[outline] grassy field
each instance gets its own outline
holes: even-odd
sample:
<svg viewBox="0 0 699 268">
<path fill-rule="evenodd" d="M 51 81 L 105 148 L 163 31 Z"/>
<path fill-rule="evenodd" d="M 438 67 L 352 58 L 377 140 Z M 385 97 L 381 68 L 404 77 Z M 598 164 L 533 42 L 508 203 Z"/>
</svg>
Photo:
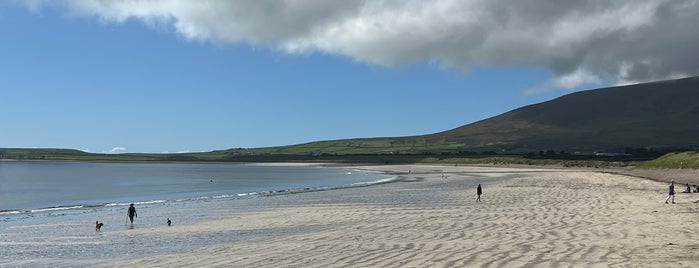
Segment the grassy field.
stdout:
<svg viewBox="0 0 699 268">
<path fill-rule="evenodd" d="M 349 139 L 343 140 L 321 141 L 295 145 L 274 147 L 245 149 L 233 149 L 214 152 L 223 152 L 231 154 L 285 154 L 302 155 L 325 154 L 347 155 L 366 154 L 417 154 L 427 152 L 455 152 L 464 147 L 464 144 L 451 142 L 428 143 L 424 138 L 374 138 L 370 139 Z"/>
<path fill-rule="evenodd" d="M 669 153 L 662 156 L 653 160 L 643 162 L 638 165 L 639 168 L 657 169 L 699 169 L 699 153 L 695 151 L 689 151 L 685 152 L 679 152 Z"/>
<path fill-rule="evenodd" d="M 148 161 L 161 160 L 167 157 L 166 155 L 152 154 L 105 154 L 87 153 L 82 151 L 70 149 L 30 149 L 0 148 L 0 159 L 27 160 L 60 160 L 93 161 Z"/>
</svg>

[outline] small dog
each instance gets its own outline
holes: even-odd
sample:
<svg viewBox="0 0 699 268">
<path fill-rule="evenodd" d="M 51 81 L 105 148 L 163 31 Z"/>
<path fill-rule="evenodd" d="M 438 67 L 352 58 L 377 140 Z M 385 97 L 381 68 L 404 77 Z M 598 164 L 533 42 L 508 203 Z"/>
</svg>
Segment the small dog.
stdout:
<svg viewBox="0 0 699 268">
<path fill-rule="evenodd" d="M 98 221 L 96 221 L 96 232 L 100 232 L 101 230 L 102 225 L 103 227 L 103 223 L 101 223 Z"/>
</svg>

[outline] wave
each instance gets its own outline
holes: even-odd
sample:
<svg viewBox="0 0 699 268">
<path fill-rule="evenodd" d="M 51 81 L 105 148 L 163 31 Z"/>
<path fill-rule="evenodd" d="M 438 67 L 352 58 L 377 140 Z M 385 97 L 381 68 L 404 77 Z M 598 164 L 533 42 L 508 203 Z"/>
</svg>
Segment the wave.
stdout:
<svg viewBox="0 0 699 268">
<path fill-rule="evenodd" d="M 402 181 L 402 177 L 398 176 L 372 181 L 330 186 L 312 187 L 295 188 L 272 190 L 267 190 L 255 192 L 238 193 L 209 196 L 203 196 L 168 200 L 164 199 L 149 200 L 130 202 L 115 202 L 100 204 L 93 204 L 71 205 L 42 208 L 25 210 L 0 210 L 0 215 L 9 215 L 40 213 L 52 213 L 56 211 L 95 209 L 106 207 L 123 207 L 128 206 L 133 203 L 135 205 L 153 205 L 166 203 L 185 202 L 191 202 L 213 200 L 238 199 L 280 195 L 297 194 L 301 193 L 333 190 L 349 188 L 364 187 Z"/>
<path fill-rule="evenodd" d="M 14 214 L 33 213 L 49 212 L 65 210 L 69 210 L 80 209 L 88 207 L 96 207 L 93 205 L 71 205 L 69 206 L 59 206 L 43 208 L 26 210 L 6 210 L 0 211 L 0 215 L 10 215 Z"/>
<path fill-rule="evenodd" d="M 163 203 L 168 202 L 168 200 L 152 200 L 148 201 L 144 201 L 130 202 L 110 203 L 104 205 L 105 207 L 124 206 L 129 206 L 130 204 L 139 205 L 145 205 Z"/>
<path fill-rule="evenodd" d="M 6 215 L 19 214 L 24 212 L 20 210 L 19 210 L 0 210 L 0 215 Z"/>
</svg>

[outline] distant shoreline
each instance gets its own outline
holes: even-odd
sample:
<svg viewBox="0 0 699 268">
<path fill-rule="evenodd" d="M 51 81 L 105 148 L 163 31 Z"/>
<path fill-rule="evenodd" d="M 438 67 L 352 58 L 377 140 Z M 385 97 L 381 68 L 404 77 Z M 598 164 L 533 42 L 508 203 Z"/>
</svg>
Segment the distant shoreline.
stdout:
<svg viewBox="0 0 699 268">
<path fill-rule="evenodd" d="M 483 167 L 529 168 L 538 169 L 544 168 L 549 169 L 578 169 L 590 171 L 631 176 L 651 180 L 663 182 L 669 182 L 674 180 L 678 183 L 689 183 L 690 185 L 699 184 L 699 169 L 657 169 L 613 167 L 596 168 L 584 167 L 566 167 L 558 165 L 532 165 L 510 164 L 457 164 L 435 163 L 416 163 L 412 164 L 408 163 L 384 164 L 378 163 L 353 163 L 331 162 L 245 162 L 223 161 L 186 161 L 172 160 L 168 161 L 164 160 L 54 160 L 32 159 L 0 159 L 0 162 L 82 162 L 109 163 L 174 163 L 197 164 L 233 164 L 246 165 L 269 166 L 317 166 L 340 167 L 348 167 L 359 166 L 366 167 L 392 165 L 393 166 L 409 166 L 413 165 L 434 166 L 460 166 Z"/>
</svg>

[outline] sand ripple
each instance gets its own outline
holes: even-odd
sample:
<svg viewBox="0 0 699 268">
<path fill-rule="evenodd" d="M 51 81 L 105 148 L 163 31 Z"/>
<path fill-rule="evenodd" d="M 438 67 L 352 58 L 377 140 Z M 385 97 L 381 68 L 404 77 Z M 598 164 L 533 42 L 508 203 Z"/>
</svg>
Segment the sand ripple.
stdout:
<svg viewBox="0 0 699 268">
<path fill-rule="evenodd" d="M 223 229 L 241 232 L 263 228 L 278 230 L 310 227 L 301 232 L 275 232 L 173 255 L 156 255 L 138 259 L 98 260 L 91 264 L 108 266 L 203 267 L 554 267 L 606 267 L 611 266 L 636 267 L 695 266 L 699 255 L 699 205 L 690 202 L 699 196 L 678 196 L 678 204 L 668 205 L 663 203 L 666 184 L 617 175 L 578 171 L 555 171 L 489 170 L 485 171 L 450 169 L 448 179 L 441 179 L 441 171 L 420 173 L 424 180 L 363 188 L 289 196 L 271 197 L 269 203 L 280 202 L 268 210 L 172 229 L 172 236 L 178 232 L 211 231 Z M 483 202 L 475 202 L 475 183 L 484 183 Z"/>
</svg>

